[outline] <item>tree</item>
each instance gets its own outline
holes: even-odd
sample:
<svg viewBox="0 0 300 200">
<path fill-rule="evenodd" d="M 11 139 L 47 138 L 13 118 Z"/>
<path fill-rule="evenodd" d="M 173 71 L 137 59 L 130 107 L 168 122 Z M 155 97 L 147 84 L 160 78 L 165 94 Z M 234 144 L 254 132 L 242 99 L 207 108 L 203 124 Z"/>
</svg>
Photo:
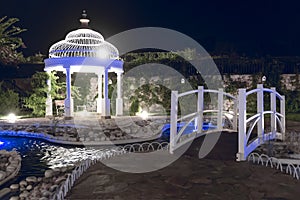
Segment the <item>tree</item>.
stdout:
<svg viewBox="0 0 300 200">
<path fill-rule="evenodd" d="M 4 64 L 5 65 L 15 65 L 17 64 L 25 61 L 23 54 L 21 52 L 17 52 L 17 49 L 22 46 L 23 47 L 25 46 L 21 38 L 16 36 L 21 33 L 25 31 L 25 29 L 22 29 L 13 25 L 20 20 L 16 18 L 8 18 L 8 20 L 6 16 L 1 18 L 0 19 L 0 63 Z"/>
<path fill-rule="evenodd" d="M 2 86 L 3 82 L 0 82 L 0 100 L 1 98 L 0 105 L 0 113 L 1 115 L 5 115 L 11 112 L 15 112 L 18 111 L 19 101 L 19 97 L 18 93 L 17 93 L 12 90 L 8 89 L 4 89 Z"/>
<path fill-rule="evenodd" d="M 42 72 L 38 72 L 33 75 L 31 81 L 31 86 L 33 89 L 32 93 L 29 97 L 25 98 L 25 106 L 31 109 L 32 109 L 32 114 L 35 116 L 44 116 L 45 114 L 45 106 L 48 90 L 47 80 L 50 79 L 51 81 L 51 89 L 50 93 L 53 100 L 54 99 L 61 100 L 65 98 L 66 90 L 66 83 L 64 82 L 59 82 L 59 78 L 56 73 L 57 72 L 53 71 L 50 73 Z M 72 86 L 72 97 L 76 99 L 80 99 L 80 95 L 81 96 L 79 92 L 78 87 Z"/>
<path fill-rule="evenodd" d="M 29 97 L 25 98 L 25 106 L 31 109 L 32 109 L 32 114 L 35 116 L 43 116 L 45 113 L 45 104 L 47 96 L 48 88 L 46 80 L 50 79 L 51 81 L 51 89 L 50 93 L 53 99 L 62 97 L 60 91 L 62 87 L 57 81 L 58 77 L 56 76 L 56 72 L 47 73 L 45 72 L 37 72 L 32 76 L 31 83 L 31 87 L 33 88 L 33 92 L 32 93 Z"/>
</svg>

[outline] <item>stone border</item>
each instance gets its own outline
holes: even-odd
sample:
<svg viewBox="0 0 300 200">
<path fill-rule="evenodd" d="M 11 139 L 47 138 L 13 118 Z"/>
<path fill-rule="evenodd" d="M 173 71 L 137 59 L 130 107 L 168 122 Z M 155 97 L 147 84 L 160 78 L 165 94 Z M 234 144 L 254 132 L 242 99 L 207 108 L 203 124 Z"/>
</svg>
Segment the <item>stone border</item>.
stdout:
<svg viewBox="0 0 300 200">
<path fill-rule="evenodd" d="M 11 151 L 1 150 L 0 153 L 2 156 L 4 151 L 4 155 L 10 155 L 7 157 L 15 156 L 13 160 L 14 160 L 18 161 L 17 166 L 16 166 L 14 171 L 12 172 L 2 180 L 0 182 L 0 186 L 16 176 L 18 173 L 21 167 L 21 157 L 18 152 L 13 150 L 14 151 Z M 8 161 L 9 163 L 11 162 L 9 161 Z M 10 166 L 9 164 L 8 166 Z"/>
<path fill-rule="evenodd" d="M 0 154 L 3 155 L 8 155 L 8 163 L 10 163 L 7 167 L 5 172 L 7 173 L 7 168 L 12 165 L 10 158 L 12 158 L 12 156 L 14 156 L 12 160 L 13 161 L 18 161 L 18 163 L 14 163 L 18 165 L 16 166 L 11 168 L 15 169 L 7 176 L 2 180 L 0 182 L 0 186 L 1 186 L 10 180 L 16 177 L 16 176 L 19 172 L 21 167 L 21 158 L 20 154 L 16 151 L 14 150 L 12 151 L 0 150 Z M 0 198 L 1 198 L 11 192 L 11 189 L 9 188 L 4 188 L 0 190 Z"/>
</svg>

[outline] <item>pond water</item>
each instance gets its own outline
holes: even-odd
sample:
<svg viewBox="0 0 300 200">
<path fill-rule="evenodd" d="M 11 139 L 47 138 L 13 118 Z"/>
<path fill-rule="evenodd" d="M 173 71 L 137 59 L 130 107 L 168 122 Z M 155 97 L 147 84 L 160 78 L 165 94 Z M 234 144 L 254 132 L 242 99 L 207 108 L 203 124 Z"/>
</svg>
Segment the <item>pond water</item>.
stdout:
<svg viewBox="0 0 300 200">
<path fill-rule="evenodd" d="M 0 189 L 5 187 L 9 187 L 12 183 L 17 183 L 22 180 L 29 176 L 44 177 L 44 171 L 51 168 L 67 166 L 71 165 L 83 159 L 95 159 L 101 157 L 104 152 L 108 153 L 113 150 L 108 148 L 94 147 L 96 148 L 91 147 L 87 148 L 83 147 L 66 146 L 54 144 L 40 140 L 31 138 L 18 137 L 0 136 L 0 149 L 4 149 L 10 151 L 14 149 L 20 153 L 22 160 L 21 168 L 20 171 L 16 177 L 0 187 Z"/>
</svg>

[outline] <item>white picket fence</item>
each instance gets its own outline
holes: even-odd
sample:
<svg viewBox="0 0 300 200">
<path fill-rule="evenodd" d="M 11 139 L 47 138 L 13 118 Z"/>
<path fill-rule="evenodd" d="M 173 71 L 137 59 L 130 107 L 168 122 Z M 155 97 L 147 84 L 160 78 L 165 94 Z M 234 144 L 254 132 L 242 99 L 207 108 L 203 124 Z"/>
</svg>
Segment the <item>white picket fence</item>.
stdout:
<svg viewBox="0 0 300 200">
<path fill-rule="evenodd" d="M 215 90 L 206 89 L 205 90 L 203 86 L 199 86 L 197 90 L 194 90 L 178 94 L 178 91 L 172 91 L 171 100 L 171 105 L 170 128 L 170 153 L 174 153 L 174 151 L 182 146 L 187 143 L 202 135 L 217 131 L 222 131 L 225 118 L 230 123 L 232 132 L 237 130 L 237 99 L 232 95 L 223 91 L 223 89 Z M 197 95 L 197 111 L 180 117 L 178 115 L 178 105 L 181 98 L 190 95 Z M 204 109 L 204 93 L 213 94 L 217 94 L 217 99 L 218 103 L 217 105 L 217 109 L 214 110 Z M 204 114 L 215 115 L 217 119 L 216 128 L 214 129 L 203 130 Z M 231 99 L 234 103 L 234 107 L 231 113 L 227 110 L 224 110 L 224 97 Z M 186 130 L 191 123 L 194 123 L 194 129 L 189 134 L 184 134 Z M 178 130 L 178 124 L 185 120 L 187 120 L 183 127 Z M 230 120 L 226 114 L 233 114 Z"/>
<path fill-rule="evenodd" d="M 300 179 L 300 165 L 295 163 L 289 162 L 285 162 L 284 159 L 280 159 L 273 157 L 269 157 L 268 155 L 255 153 L 251 153 L 248 157 L 248 161 L 258 165 L 260 164 L 263 166 L 270 167 L 282 171 L 280 172 L 285 172 L 285 173 L 290 175 L 294 178 L 298 180 Z"/>
</svg>

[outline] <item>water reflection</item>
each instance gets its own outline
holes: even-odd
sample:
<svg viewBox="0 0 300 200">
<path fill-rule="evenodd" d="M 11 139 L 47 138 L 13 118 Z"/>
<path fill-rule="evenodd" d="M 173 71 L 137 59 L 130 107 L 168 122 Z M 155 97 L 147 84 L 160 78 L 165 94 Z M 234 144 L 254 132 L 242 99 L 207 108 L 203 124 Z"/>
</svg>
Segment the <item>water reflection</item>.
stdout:
<svg viewBox="0 0 300 200">
<path fill-rule="evenodd" d="M 14 149 L 18 151 L 21 155 L 22 159 L 22 165 L 20 173 L 28 175 L 43 175 L 43 173 L 46 169 L 73 165 L 83 160 L 88 159 L 94 160 L 102 158 L 106 155 L 111 154 L 115 150 L 111 148 L 98 148 L 88 147 L 90 148 L 82 147 L 82 148 L 71 146 L 66 146 L 58 145 L 34 139 L 17 137 L 13 137 L 1 136 L 0 141 L 4 144 L 0 145 L 0 149 L 5 149 L 10 151 Z"/>
</svg>

